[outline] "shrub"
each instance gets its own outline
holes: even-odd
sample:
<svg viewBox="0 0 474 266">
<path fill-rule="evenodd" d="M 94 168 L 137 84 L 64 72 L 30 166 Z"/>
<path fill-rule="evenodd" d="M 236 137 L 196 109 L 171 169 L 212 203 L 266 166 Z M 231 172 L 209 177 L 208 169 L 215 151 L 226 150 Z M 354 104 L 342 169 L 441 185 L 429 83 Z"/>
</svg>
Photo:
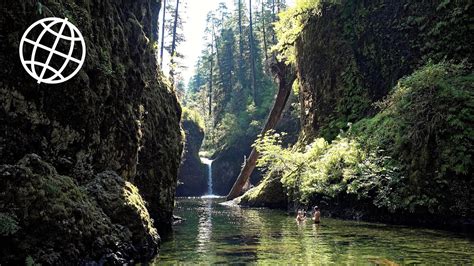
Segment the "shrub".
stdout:
<svg viewBox="0 0 474 266">
<path fill-rule="evenodd" d="M 353 179 L 357 172 L 357 166 L 365 157 L 357 142 L 350 138 L 341 136 L 330 144 L 322 138 L 318 138 L 312 143 L 306 147 L 304 151 L 298 151 L 291 148 L 285 149 L 281 147 L 281 135 L 271 133 L 256 142 L 257 149 L 261 155 L 257 164 L 260 167 L 270 171 L 274 171 L 282 173 L 281 181 L 283 185 L 288 191 L 292 199 L 305 203 L 315 194 L 317 194 L 333 197 L 341 192 L 346 190 L 348 182 Z"/>
</svg>

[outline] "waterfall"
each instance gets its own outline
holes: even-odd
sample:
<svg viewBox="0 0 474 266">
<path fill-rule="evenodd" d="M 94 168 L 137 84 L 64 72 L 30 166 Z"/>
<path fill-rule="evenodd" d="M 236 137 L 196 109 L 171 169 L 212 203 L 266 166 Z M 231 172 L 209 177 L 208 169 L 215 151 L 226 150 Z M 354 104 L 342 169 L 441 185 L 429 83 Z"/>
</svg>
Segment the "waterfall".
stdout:
<svg viewBox="0 0 474 266">
<path fill-rule="evenodd" d="M 211 159 L 201 157 L 201 161 L 202 163 L 207 165 L 208 171 L 208 190 L 207 195 L 213 195 L 212 177 L 212 164 L 213 160 L 209 160 Z"/>
</svg>

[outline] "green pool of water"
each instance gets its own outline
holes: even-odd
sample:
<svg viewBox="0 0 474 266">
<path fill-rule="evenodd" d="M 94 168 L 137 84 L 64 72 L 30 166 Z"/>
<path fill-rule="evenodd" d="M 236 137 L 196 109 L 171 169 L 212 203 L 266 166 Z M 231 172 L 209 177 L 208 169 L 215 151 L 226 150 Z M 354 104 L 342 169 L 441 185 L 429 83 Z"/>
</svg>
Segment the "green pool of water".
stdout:
<svg viewBox="0 0 474 266">
<path fill-rule="evenodd" d="M 320 227 L 308 222 L 298 225 L 293 218 L 281 211 L 265 209 L 250 209 L 220 205 L 221 199 L 195 199 L 177 199 L 176 214 L 187 220 L 183 223 L 175 226 L 172 234 L 164 239 L 159 256 L 153 264 L 201 263 L 219 263 L 298 264 L 363 264 L 394 265 L 398 264 L 451 265 L 471 265 L 474 261 L 474 241 L 468 237 L 448 232 L 433 230 L 324 218 Z"/>
</svg>

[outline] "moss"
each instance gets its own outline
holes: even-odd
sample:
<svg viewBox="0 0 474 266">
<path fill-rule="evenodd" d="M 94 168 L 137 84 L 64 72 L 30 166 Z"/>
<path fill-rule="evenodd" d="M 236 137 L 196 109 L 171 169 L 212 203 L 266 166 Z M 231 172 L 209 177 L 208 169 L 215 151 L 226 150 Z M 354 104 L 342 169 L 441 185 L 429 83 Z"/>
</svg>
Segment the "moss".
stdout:
<svg viewBox="0 0 474 266">
<path fill-rule="evenodd" d="M 112 172 L 101 174 L 85 187 L 78 186 L 71 177 L 58 175 L 55 169 L 36 155 L 28 155 L 16 165 L 5 165 L 0 168 L 2 183 L 0 187 L 2 208 L 2 222 L 9 222 L 9 237 L 2 243 L 1 256 L 4 262 L 12 263 L 24 261 L 27 253 L 36 262 L 44 264 L 65 264 L 81 261 L 98 261 L 102 259 L 111 262 L 118 260 L 128 261 L 132 258 L 148 258 L 155 254 L 158 236 L 136 187 L 128 183 Z M 107 257 L 115 253 L 120 254 L 113 257 Z M 100 187 L 96 183 L 108 185 Z M 47 232 L 47 234 L 38 234 L 38 232 Z"/>
<path fill-rule="evenodd" d="M 259 185 L 251 189 L 244 194 L 240 199 L 240 205 L 244 206 L 255 207 L 285 208 L 288 202 L 287 193 L 282 184 L 277 174 L 271 174 L 263 180 Z"/>
<path fill-rule="evenodd" d="M 112 76 L 114 73 L 111 61 L 110 52 L 111 49 L 106 49 L 102 47 L 99 52 L 99 60 L 100 64 L 98 68 L 99 69 L 103 72 L 103 75 L 108 76 Z"/>
<path fill-rule="evenodd" d="M 190 121 L 197 125 L 202 130 L 206 129 L 205 128 L 205 123 L 203 117 L 195 110 L 188 108 L 183 108 L 182 113 L 181 119 L 184 120 Z"/>
<path fill-rule="evenodd" d="M 308 110 L 302 117 L 304 135 L 313 137 L 322 136 L 328 139 L 333 139 L 338 135 L 340 130 L 348 130 L 347 124 L 355 122 L 375 112 L 372 104 L 385 97 L 400 78 L 411 73 L 416 69 L 430 60 L 438 62 L 444 59 L 451 59 L 459 62 L 465 59 L 472 61 L 472 46 L 466 37 L 470 35 L 470 15 L 474 5 L 468 1 L 443 1 L 443 3 L 402 1 L 378 1 L 368 2 L 349 0 L 344 1 L 302 1 L 292 10 L 286 12 L 291 15 L 283 15 L 281 24 L 297 25 L 296 33 L 288 32 L 281 34 L 295 34 L 291 39 L 296 40 L 280 46 L 280 49 L 295 49 L 296 65 L 301 83 L 301 103 L 303 109 Z"/>
<path fill-rule="evenodd" d="M 386 100 L 379 105 L 383 110 L 372 118 L 367 118 L 356 123 L 353 128 L 354 135 L 369 149 L 374 150 L 379 149 L 383 151 L 381 156 L 390 156 L 395 163 L 402 167 L 403 172 L 408 178 L 403 182 L 397 184 L 397 191 L 404 191 L 400 197 L 408 200 L 404 205 L 418 206 L 431 212 L 450 212 L 460 216 L 472 215 L 472 199 L 471 182 L 468 177 L 473 170 L 472 160 L 473 156 L 472 133 L 473 129 L 470 125 L 474 120 L 472 82 L 473 75 L 470 66 L 459 64 L 439 63 L 441 64 L 429 64 L 400 81 Z"/>
<path fill-rule="evenodd" d="M 129 182 L 124 180 L 113 172 L 103 172 L 88 184 L 86 185 L 86 189 L 89 195 L 93 197 L 104 212 L 111 220 L 111 222 L 122 225 L 129 230 L 132 236 L 132 243 L 138 249 L 139 258 L 147 258 L 152 257 L 155 253 L 159 238 L 157 231 L 155 227 L 137 187 Z"/>
</svg>

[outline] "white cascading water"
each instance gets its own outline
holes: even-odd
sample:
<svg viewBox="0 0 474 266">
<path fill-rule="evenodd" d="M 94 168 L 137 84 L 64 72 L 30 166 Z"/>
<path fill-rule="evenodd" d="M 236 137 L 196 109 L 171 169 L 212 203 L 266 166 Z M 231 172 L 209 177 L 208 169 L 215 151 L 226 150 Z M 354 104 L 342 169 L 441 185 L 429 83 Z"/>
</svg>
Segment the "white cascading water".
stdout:
<svg viewBox="0 0 474 266">
<path fill-rule="evenodd" d="M 201 161 L 202 163 L 207 165 L 208 171 L 208 189 L 207 196 L 213 196 L 212 176 L 212 164 L 213 160 L 209 160 L 211 159 L 201 157 Z"/>
</svg>

